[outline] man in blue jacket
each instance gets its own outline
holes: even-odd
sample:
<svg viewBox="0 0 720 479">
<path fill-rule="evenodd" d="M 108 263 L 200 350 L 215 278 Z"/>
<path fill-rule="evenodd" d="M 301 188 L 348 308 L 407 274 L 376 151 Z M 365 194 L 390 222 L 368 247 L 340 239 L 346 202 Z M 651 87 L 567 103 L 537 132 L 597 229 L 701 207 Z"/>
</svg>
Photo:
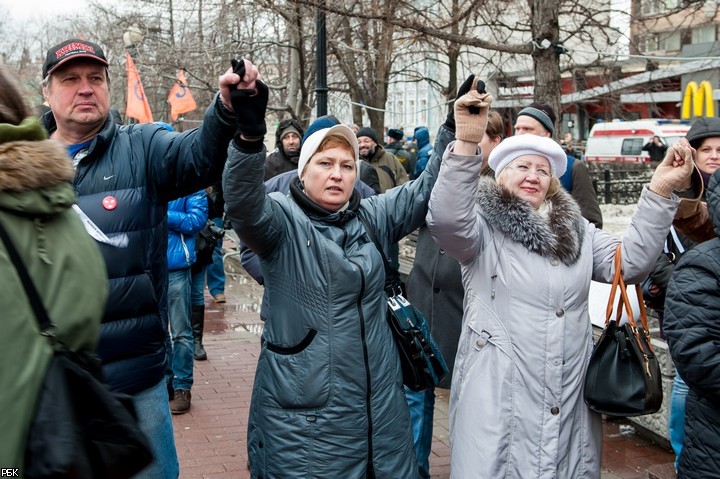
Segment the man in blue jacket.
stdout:
<svg viewBox="0 0 720 479">
<path fill-rule="evenodd" d="M 161 478 L 177 478 L 179 471 L 164 377 L 167 365 L 164 324 L 167 320 L 167 202 L 205 188 L 220 179 L 226 158 L 228 145 L 237 127 L 229 91 L 242 80 L 231 68 L 219 78 L 219 92 L 207 110 L 201 127 L 182 133 L 171 132 L 156 124 L 116 125 L 110 114 L 108 62 L 100 46 L 86 40 L 72 39 L 50 48 L 43 66 L 42 92 L 51 109 L 41 119 L 51 138 L 66 145 L 76 169 L 73 185 L 77 194 L 76 210 L 88 232 L 97 242 L 105 261 L 109 280 L 109 297 L 101 328 L 99 348 L 106 380 L 112 389 L 132 395 L 141 427 L 151 442 L 155 461 L 141 474 Z M 253 89 L 258 69 L 245 60 L 244 84 Z"/>
<path fill-rule="evenodd" d="M 207 194 L 203 189 L 193 194 L 173 201 L 168 204 L 168 247 L 167 251 L 168 271 L 168 309 L 170 333 L 166 341 L 170 360 L 168 383 L 170 394 L 170 409 L 172 414 L 183 414 L 189 411 L 191 404 L 191 389 L 193 382 L 194 339 L 191 324 L 191 267 L 196 261 L 195 236 L 206 224 L 208 217 L 208 205 Z"/>
</svg>

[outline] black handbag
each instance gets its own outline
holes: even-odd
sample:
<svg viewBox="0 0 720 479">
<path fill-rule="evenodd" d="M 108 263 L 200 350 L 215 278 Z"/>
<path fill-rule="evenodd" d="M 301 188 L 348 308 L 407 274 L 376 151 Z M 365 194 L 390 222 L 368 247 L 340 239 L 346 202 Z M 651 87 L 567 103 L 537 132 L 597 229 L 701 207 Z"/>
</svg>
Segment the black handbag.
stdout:
<svg viewBox="0 0 720 479">
<path fill-rule="evenodd" d="M 413 391 L 419 391 L 435 387 L 444 377 L 448 372 L 448 368 L 439 348 L 431 335 L 427 321 L 423 314 L 408 301 L 402 294 L 400 278 L 398 273 L 392 269 L 382 248 L 371 229 L 363 217 L 359 215 L 359 219 L 363 224 L 366 231 L 380 253 L 384 263 L 385 275 L 385 290 L 388 308 L 387 313 L 387 318 L 397 349 L 402 370 L 403 384 Z"/>
<path fill-rule="evenodd" d="M 97 356 L 84 352 L 74 352 L 65 347 L 54 335 L 54 327 L 25 266 L 2 224 L 0 224 L 0 236 L 23 284 L 41 333 L 53 347 L 54 353 L 44 377 L 26 442 L 24 478 L 70 478 L 79 479 L 102 478 L 121 479 L 130 478 L 153 461 L 149 441 L 138 426 L 131 396 L 111 391 L 103 382 L 100 361 Z"/>
<path fill-rule="evenodd" d="M 640 329 L 636 324 L 621 270 L 621 246 L 618 245 L 615 257 L 615 274 L 606 311 L 606 323 L 604 331 L 594 347 L 585 378 L 584 392 L 585 402 L 591 410 L 611 416 L 626 417 L 655 413 L 660 409 L 663 397 L 659 363 L 650 343 L 646 311 L 641 292 L 640 285 L 635 285 L 640 311 Z M 613 310 L 615 295 L 620 290 L 616 311 L 616 320 L 610 320 Z M 623 309 L 627 312 L 627 323 L 620 324 Z"/>
</svg>

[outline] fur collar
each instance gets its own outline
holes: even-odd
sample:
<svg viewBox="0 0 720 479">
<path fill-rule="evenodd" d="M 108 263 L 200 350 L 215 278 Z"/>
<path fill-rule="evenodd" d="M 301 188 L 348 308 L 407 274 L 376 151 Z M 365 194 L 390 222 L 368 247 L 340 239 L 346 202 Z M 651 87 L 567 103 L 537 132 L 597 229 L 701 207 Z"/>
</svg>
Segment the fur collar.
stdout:
<svg viewBox="0 0 720 479">
<path fill-rule="evenodd" d="M 74 170 L 65 148 L 59 143 L 53 140 L 46 140 L 42 141 L 13 141 L 0 144 L 0 191 L 12 191 L 33 190 L 70 182 L 74 176 Z"/>
<path fill-rule="evenodd" d="M 527 202 L 512 195 L 490 178 L 479 179 L 478 203 L 484 216 L 493 228 L 507 235 L 510 239 L 523 245 L 529 250 L 542 256 L 559 259 L 563 263 L 569 266 L 573 265 L 579 258 L 585 231 L 585 224 L 582 218 L 579 207 L 573 198 L 563 190 L 550 199 L 550 209 L 546 219 Z"/>
</svg>

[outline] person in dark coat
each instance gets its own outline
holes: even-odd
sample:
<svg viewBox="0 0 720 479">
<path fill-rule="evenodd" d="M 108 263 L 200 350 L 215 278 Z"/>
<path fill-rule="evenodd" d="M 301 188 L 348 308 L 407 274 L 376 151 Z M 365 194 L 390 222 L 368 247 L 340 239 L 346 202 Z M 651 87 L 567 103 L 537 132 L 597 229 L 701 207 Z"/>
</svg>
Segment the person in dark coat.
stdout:
<svg viewBox="0 0 720 479">
<path fill-rule="evenodd" d="M 654 162 L 658 162 L 662 161 L 668 148 L 668 146 L 664 143 L 662 141 L 659 136 L 654 136 L 649 142 L 642 147 L 642 151 L 647 151 L 650 157 L 650 161 Z"/>
<path fill-rule="evenodd" d="M 240 240 L 240 260 L 243 267 L 250 276 L 260 285 L 264 285 L 264 280 L 262 271 L 260 265 L 260 261 L 256 254 Z M 284 195 L 289 194 L 292 181 L 297 177 L 297 169 L 295 170 L 282 173 L 264 182 L 266 193 L 278 192 Z M 363 175 L 363 166 L 373 174 L 377 184 L 377 176 L 374 169 L 367 162 L 359 162 L 360 166 L 360 180 L 357 181 L 354 187 L 363 199 L 379 194 L 379 182 L 378 189 L 372 188 L 364 182 Z M 306 135 L 303 139 L 303 142 L 311 134 L 321 129 L 330 127 L 340 123 L 335 117 L 329 116 L 317 118 L 308 128 Z M 263 294 L 260 311 L 260 318 L 263 322 L 267 320 L 268 303 L 267 295 Z"/>
<path fill-rule="evenodd" d="M 395 155 L 402 165 L 410 178 L 412 178 L 415 164 L 410 154 L 405 149 L 402 141 L 404 137 L 404 132 L 400 129 L 390 129 L 387 134 L 388 140 L 387 144 L 385 146 L 385 151 Z"/>
<path fill-rule="evenodd" d="M 231 68 L 218 79 L 219 92 L 207 109 L 201 127 L 181 133 L 168 131 L 160 125 L 151 124 L 117 125 L 110 114 L 110 93 L 107 61 L 100 45 L 81 39 L 70 39 L 49 49 L 42 70 L 42 92 L 51 109 L 40 120 L 52 139 L 66 146 L 75 170 L 73 186 L 77 195 L 76 207 L 87 231 L 99 245 L 110 278 L 108 303 L 102 323 L 98 351 L 102 361 L 104 377 L 112 390 L 131 395 L 139 418 L 139 425 L 151 442 L 154 462 L 142 472 L 150 477 L 174 479 L 180 475 L 164 377 L 167 365 L 165 343 L 167 316 L 168 269 L 167 262 L 167 202 L 209 186 L 219 179 L 227 156 L 227 147 L 237 127 L 237 119 L 232 110 L 229 91 L 242 80 Z M 245 60 L 246 72 L 243 78 L 253 85 L 258 69 Z"/>
<path fill-rule="evenodd" d="M 296 170 L 300 151 L 301 141 L 304 135 L 304 131 L 299 121 L 291 118 L 280 121 L 276 133 L 276 147 L 267 157 L 265 165 L 265 181 L 281 173 Z"/>
<path fill-rule="evenodd" d="M 707 195 L 707 209 L 715 227 L 716 237 L 686 252 L 675 268 L 666 293 L 664 329 L 675 367 L 689 389 L 685 405 L 685 437 L 677 468 L 677 477 L 681 479 L 720 478 L 720 320 L 720 298 L 717 293 L 720 281 L 720 233 L 720 174 L 716 171 L 711 178 Z"/>
<path fill-rule="evenodd" d="M 391 245 L 421 225 L 442 158 L 434 153 L 421 178 L 362 201 L 353 188 L 357 179 L 358 139 L 346 125 L 337 125 L 311 133 L 302 147 L 296 177 L 290 185 L 290 194 L 266 193 L 263 182 L 264 149 L 261 137 L 246 133 L 244 124 L 230 146 L 223 179 L 227 215 L 236 233 L 260 258 L 269 306 L 255 378 L 248 422 L 248 453 L 252 478 L 417 478 L 409 415 L 402 388 L 400 360 L 387 319 L 387 303 L 384 292 L 385 274 L 381 253 L 368 236 L 368 228 L 374 232 L 386 256 Z M 249 120 L 262 121 L 267 103 L 267 87 L 258 82 L 258 95 L 236 98 L 236 110 Z M 471 129 L 484 130 L 483 122 L 459 113 Z M 455 157 L 450 146 L 445 156 Z"/>
<path fill-rule="evenodd" d="M 464 290 L 462 284 L 460 264 L 455 259 L 440 249 L 432 238 L 425 224 L 419 230 L 413 267 L 408 276 L 406 287 L 409 301 L 423 313 L 428 321 L 431 332 L 449 368 L 448 374 L 438 383 L 439 388 L 450 389 L 453 369 L 462 323 Z M 421 478 L 430 478 L 429 455 L 431 450 L 435 397 L 435 391 L 431 388 L 421 391 L 412 391 L 406 388 L 406 397 L 410 410 L 414 444 Z M 503 122 L 501 117 L 496 111 L 489 111 L 486 131 L 480 146 L 485 163 L 491 151 L 502 140 L 503 130 Z M 482 174 L 493 175 L 492 170 L 487 165 Z M 454 127 L 451 121 L 445 123 L 446 128 Z M 459 97 L 468 90 L 460 88 Z M 436 145 L 443 151 L 446 145 Z"/>
<path fill-rule="evenodd" d="M 711 176 L 718 168 L 720 164 L 720 122 L 717 118 L 701 118 L 692 125 L 685 138 L 690 146 L 695 149 L 695 182 L 701 191 L 698 201 L 705 201 L 705 196 Z M 658 313 L 662 336 L 665 337 L 664 328 L 664 305 L 666 289 L 675 266 L 685 252 L 696 245 L 695 241 L 679 232 L 673 226 L 666 242 L 667 255 L 661 254 L 655 268 L 642 286 L 648 289 L 648 295 L 643 294 L 646 300 L 660 302 L 659 307 L 655 308 Z M 676 371 L 670 401 L 668 424 L 670 443 L 676 455 L 676 467 L 681 456 L 685 437 L 685 409 L 688 388 L 678 371 Z M 682 199 L 680 208 L 689 200 Z M 693 190 L 692 182 L 689 190 Z"/>
<path fill-rule="evenodd" d="M 602 228 L 602 215 L 591 178 L 586 165 L 572 156 L 567 155 L 568 167 L 566 172 L 560 180 L 562 185 L 572 196 L 580 206 L 582 216 L 592 223 L 598 228 Z M 528 134 L 553 138 L 557 119 L 555 112 L 548 104 L 535 102 L 519 111 L 514 128 L 515 135 Z"/>
</svg>

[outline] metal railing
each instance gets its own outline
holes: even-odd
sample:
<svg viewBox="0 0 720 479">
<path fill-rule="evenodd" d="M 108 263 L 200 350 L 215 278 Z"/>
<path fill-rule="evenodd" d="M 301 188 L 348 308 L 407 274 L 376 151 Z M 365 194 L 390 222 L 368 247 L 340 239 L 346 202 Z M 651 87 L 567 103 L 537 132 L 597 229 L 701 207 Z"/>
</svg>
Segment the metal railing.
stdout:
<svg viewBox="0 0 720 479">
<path fill-rule="evenodd" d="M 644 185 L 650 181 L 655 167 L 649 163 L 641 164 L 620 164 L 598 163 L 588 163 L 588 167 L 599 203 L 604 204 L 632 204 L 638 201 Z"/>
</svg>

